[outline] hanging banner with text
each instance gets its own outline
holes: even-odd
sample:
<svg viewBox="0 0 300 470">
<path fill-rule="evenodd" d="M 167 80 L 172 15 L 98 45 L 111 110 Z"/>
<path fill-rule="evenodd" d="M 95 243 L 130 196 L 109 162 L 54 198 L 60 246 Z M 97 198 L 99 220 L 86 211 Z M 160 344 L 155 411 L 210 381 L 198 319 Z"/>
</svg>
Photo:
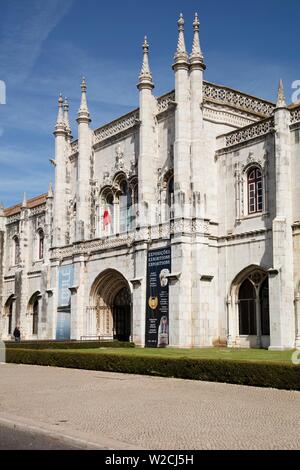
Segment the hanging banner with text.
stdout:
<svg viewBox="0 0 300 470">
<path fill-rule="evenodd" d="M 147 269 L 147 290 L 146 313 L 146 332 L 145 339 L 146 347 L 153 348 L 161 348 L 169 346 L 169 276 L 171 273 L 171 247 L 154 250 L 148 252 Z"/>
<path fill-rule="evenodd" d="M 72 265 L 68 265 L 66 266 L 62 266 L 59 270 L 59 281 L 58 304 L 57 320 L 56 329 L 56 340 L 69 340 L 71 336 L 71 293 L 69 289 L 73 286 L 74 276 L 74 269 Z"/>
</svg>

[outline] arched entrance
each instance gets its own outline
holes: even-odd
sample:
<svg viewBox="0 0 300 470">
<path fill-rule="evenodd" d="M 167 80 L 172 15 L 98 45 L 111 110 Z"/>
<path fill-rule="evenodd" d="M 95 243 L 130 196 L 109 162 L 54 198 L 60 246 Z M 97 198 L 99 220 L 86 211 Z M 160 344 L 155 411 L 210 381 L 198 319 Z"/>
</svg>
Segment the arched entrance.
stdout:
<svg viewBox="0 0 300 470">
<path fill-rule="evenodd" d="M 124 287 L 118 293 L 115 297 L 113 304 L 113 311 L 114 333 L 114 339 L 121 341 L 129 341 L 131 333 L 131 297 L 130 292 L 128 288 Z"/>
<path fill-rule="evenodd" d="M 41 293 L 38 291 L 32 295 L 29 301 L 27 309 L 27 325 L 28 333 L 30 337 L 34 337 L 38 336 L 40 311 L 40 305 Z"/>
<path fill-rule="evenodd" d="M 91 291 L 90 306 L 87 310 L 87 336 L 95 336 L 114 339 L 121 341 L 129 341 L 131 337 L 131 310 L 132 312 L 131 292 L 127 281 L 122 274 L 115 270 L 109 269 L 98 276 L 93 285 Z"/>
<path fill-rule="evenodd" d="M 231 302 L 229 302 L 228 315 L 228 329 L 229 345 L 237 345 L 247 347 L 259 347 L 268 348 L 270 344 L 270 325 L 269 302 L 269 284 L 267 272 L 257 267 L 249 267 L 237 276 L 232 286 Z"/>
<path fill-rule="evenodd" d="M 13 315 L 15 298 L 12 294 L 5 303 L 4 312 L 6 323 L 4 331 L 5 331 L 5 335 L 10 336 L 12 335 L 13 331 Z"/>
</svg>

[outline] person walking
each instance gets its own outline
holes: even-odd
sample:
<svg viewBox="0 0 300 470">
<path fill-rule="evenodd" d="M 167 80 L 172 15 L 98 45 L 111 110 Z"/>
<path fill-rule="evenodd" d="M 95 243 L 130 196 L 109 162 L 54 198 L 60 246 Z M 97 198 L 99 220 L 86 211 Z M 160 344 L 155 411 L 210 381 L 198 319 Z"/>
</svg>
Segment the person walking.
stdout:
<svg viewBox="0 0 300 470">
<path fill-rule="evenodd" d="M 15 328 L 13 335 L 15 339 L 15 342 L 20 342 L 21 340 L 21 334 L 19 326 L 17 325 Z"/>
</svg>

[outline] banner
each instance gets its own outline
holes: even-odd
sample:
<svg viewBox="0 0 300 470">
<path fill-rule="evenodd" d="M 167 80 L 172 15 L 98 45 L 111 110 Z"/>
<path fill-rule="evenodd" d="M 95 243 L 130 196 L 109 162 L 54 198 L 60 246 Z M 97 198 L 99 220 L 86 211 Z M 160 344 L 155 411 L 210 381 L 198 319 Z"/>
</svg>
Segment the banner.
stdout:
<svg viewBox="0 0 300 470">
<path fill-rule="evenodd" d="M 71 293 L 69 288 L 73 286 L 74 278 L 74 269 L 72 265 L 68 265 L 66 266 L 62 266 L 59 270 L 59 280 L 58 303 L 57 321 L 56 328 L 56 340 L 69 340 L 71 337 Z"/>
<path fill-rule="evenodd" d="M 58 311 L 57 316 L 56 336 L 56 340 L 60 341 L 60 340 L 64 341 L 72 339 L 71 338 L 71 312 L 66 310 L 67 311 Z"/>
<path fill-rule="evenodd" d="M 73 286 L 74 272 L 73 265 L 69 265 L 65 266 L 62 266 L 59 270 L 59 288 L 58 303 L 58 307 L 69 307 L 70 305 L 71 297 L 71 293 L 69 289 Z"/>
<path fill-rule="evenodd" d="M 169 279 L 168 277 L 171 273 L 171 247 L 154 250 L 148 252 L 147 269 L 147 291 L 146 314 L 146 335 L 145 339 L 146 347 L 153 348 L 161 348 L 169 346 Z"/>
</svg>

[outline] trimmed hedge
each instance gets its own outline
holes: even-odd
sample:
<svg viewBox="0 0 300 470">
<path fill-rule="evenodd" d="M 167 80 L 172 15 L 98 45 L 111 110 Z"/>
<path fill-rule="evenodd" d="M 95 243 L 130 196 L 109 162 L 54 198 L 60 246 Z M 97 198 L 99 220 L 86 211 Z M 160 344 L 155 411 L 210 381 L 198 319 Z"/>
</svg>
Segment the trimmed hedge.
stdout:
<svg viewBox="0 0 300 470">
<path fill-rule="evenodd" d="M 225 383 L 300 391 L 300 367 L 287 364 L 261 362 L 257 363 L 243 361 L 221 360 L 201 360 L 181 358 L 165 358 L 149 356 L 137 356 L 103 353 L 92 353 L 60 351 L 39 351 L 16 349 L 7 349 L 7 362 L 12 363 L 59 367 L 102 371 L 177 378 L 213 382 Z"/>
<path fill-rule="evenodd" d="M 134 343 L 123 342 L 113 341 L 66 341 L 62 342 L 56 341 L 25 341 L 20 343 L 12 342 L 5 342 L 6 347 L 9 349 L 19 349 L 42 350 L 50 350 L 57 349 L 61 350 L 66 349 L 86 349 L 109 348 L 133 348 L 135 347 Z"/>
</svg>

